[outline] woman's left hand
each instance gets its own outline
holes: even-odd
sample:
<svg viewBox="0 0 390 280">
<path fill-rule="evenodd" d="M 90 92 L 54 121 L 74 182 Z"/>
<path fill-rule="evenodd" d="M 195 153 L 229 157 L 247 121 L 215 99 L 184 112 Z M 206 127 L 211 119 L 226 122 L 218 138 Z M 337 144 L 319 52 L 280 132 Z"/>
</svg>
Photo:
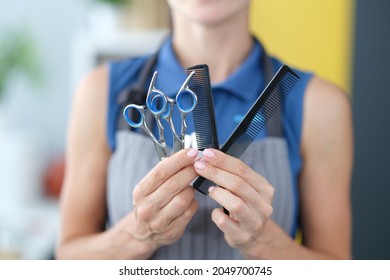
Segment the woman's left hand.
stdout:
<svg viewBox="0 0 390 280">
<path fill-rule="evenodd" d="M 243 255 L 250 258 L 254 257 L 251 252 L 256 251 L 261 247 L 262 243 L 267 242 L 269 237 L 264 237 L 264 229 L 273 211 L 272 205 L 274 194 L 274 188 L 268 183 L 266 179 L 246 165 L 240 160 L 214 149 L 205 149 L 201 160 L 194 163 L 195 169 L 198 174 L 213 182 L 220 187 L 211 187 L 209 190 L 209 196 L 229 211 L 229 216 L 225 214 L 221 207 L 216 209 L 212 212 L 212 219 L 217 226 L 224 232 L 225 239 L 229 245 L 240 250 Z"/>
</svg>

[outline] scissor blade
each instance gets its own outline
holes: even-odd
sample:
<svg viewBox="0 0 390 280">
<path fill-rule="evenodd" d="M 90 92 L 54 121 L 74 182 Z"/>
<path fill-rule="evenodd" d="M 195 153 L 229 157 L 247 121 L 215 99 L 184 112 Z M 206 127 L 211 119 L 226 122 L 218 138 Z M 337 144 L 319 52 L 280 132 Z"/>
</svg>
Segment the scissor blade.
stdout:
<svg viewBox="0 0 390 280">
<path fill-rule="evenodd" d="M 153 140 L 157 154 L 160 161 L 166 158 L 168 153 L 167 152 L 167 148 L 163 145 L 159 143 L 157 143 L 154 141 Z"/>
<path fill-rule="evenodd" d="M 181 139 L 177 134 L 173 133 L 171 134 L 173 134 L 174 142 L 173 146 L 174 150 L 174 154 L 175 153 L 183 149 L 184 149 L 184 138 L 182 141 Z"/>
</svg>

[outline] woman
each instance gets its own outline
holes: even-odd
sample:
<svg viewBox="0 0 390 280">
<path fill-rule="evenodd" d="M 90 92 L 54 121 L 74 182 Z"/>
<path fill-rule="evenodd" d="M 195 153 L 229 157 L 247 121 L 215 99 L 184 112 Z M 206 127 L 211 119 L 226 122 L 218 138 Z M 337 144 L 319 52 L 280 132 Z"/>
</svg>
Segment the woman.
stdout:
<svg viewBox="0 0 390 280">
<path fill-rule="evenodd" d="M 253 259 L 350 259 L 351 220 L 349 194 L 352 159 L 352 137 L 350 104 L 344 93 L 334 86 L 308 73 L 298 72 L 301 79 L 295 91 L 283 102 L 281 120 L 282 135 L 272 134 L 269 128 L 241 159 L 236 159 L 213 149 L 205 149 L 202 160 L 196 160 L 198 153 L 196 149 L 185 149 L 158 163 L 151 141 L 142 135 L 126 130 L 120 130 L 118 118 L 121 108 L 116 102 L 126 92 L 135 93 L 127 88 L 135 85 L 150 58 L 138 58 L 101 67 L 87 76 L 81 84 L 76 95 L 69 130 L 66 177 L 62 197 L 62 226 L 60 242 L 57 252 L 57 258 L 140 259 L 154 258 L 189 259 L 245 258 Z M 246 113 L 265 84 L 264 61 L 267 56 L 265 51 L 249 32 L 248 23 L 249 0 L 169 0 L 173 25 L 173 34 L 162 46 L 152 68 L 159 71 L 158 86 L 169 95 L 174 93 L 185 78 L 184 69 L 195 64 L 206 63 L 210 69 L 219 139 L 223 143 L 237 124 L 236 117 Z M 200 174 L 222 187 L 210 187 L 208 197 L 195 192 L 189 184 Z M 303 243 L 297 243 L 294 238 L 298 227 L 303 231 Z M 275 68 L 282 64 L 275 59 L 271 60 Z M 229 217 L 218 204 L 229 210 Z"/>
</svg>

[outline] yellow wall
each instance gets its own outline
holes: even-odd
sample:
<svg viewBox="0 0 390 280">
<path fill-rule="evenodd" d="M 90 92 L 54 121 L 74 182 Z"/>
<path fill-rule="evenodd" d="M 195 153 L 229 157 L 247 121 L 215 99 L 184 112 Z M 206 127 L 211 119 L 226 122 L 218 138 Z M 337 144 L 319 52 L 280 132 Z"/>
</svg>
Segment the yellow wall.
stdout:
<svg viewBox="0 0 390 280">
<path fill-rule="evenodd" d="M 260 38 L 270 53 L 283 60 L 286 64 L 306 70 L 312 70 L 319 76 L 335 83 L 350 93 L 350 86 L 353 30 L 354 0 L 252 0 L 251 15 L 251 26 L 253 33 Z"/>
</svg>

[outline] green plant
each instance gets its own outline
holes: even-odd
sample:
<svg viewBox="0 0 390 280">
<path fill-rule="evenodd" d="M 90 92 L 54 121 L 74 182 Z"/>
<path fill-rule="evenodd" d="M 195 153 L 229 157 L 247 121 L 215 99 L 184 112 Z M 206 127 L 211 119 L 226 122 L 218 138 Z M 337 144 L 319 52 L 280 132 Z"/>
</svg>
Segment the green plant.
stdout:
<svg viewBox="0 0 390 280">
<path fill-rule="evenodd" d="M 40 65 L 39 62 L 37 48 L 30 32 L 25 29 L 14 29 L 0 32 L 0 101 L 4 97 L 6 84 L 13 74 L 20 74 L 27 78 L 31 82 L 36 83 L 40 82 L 42 78 Z"/>
</svg>

